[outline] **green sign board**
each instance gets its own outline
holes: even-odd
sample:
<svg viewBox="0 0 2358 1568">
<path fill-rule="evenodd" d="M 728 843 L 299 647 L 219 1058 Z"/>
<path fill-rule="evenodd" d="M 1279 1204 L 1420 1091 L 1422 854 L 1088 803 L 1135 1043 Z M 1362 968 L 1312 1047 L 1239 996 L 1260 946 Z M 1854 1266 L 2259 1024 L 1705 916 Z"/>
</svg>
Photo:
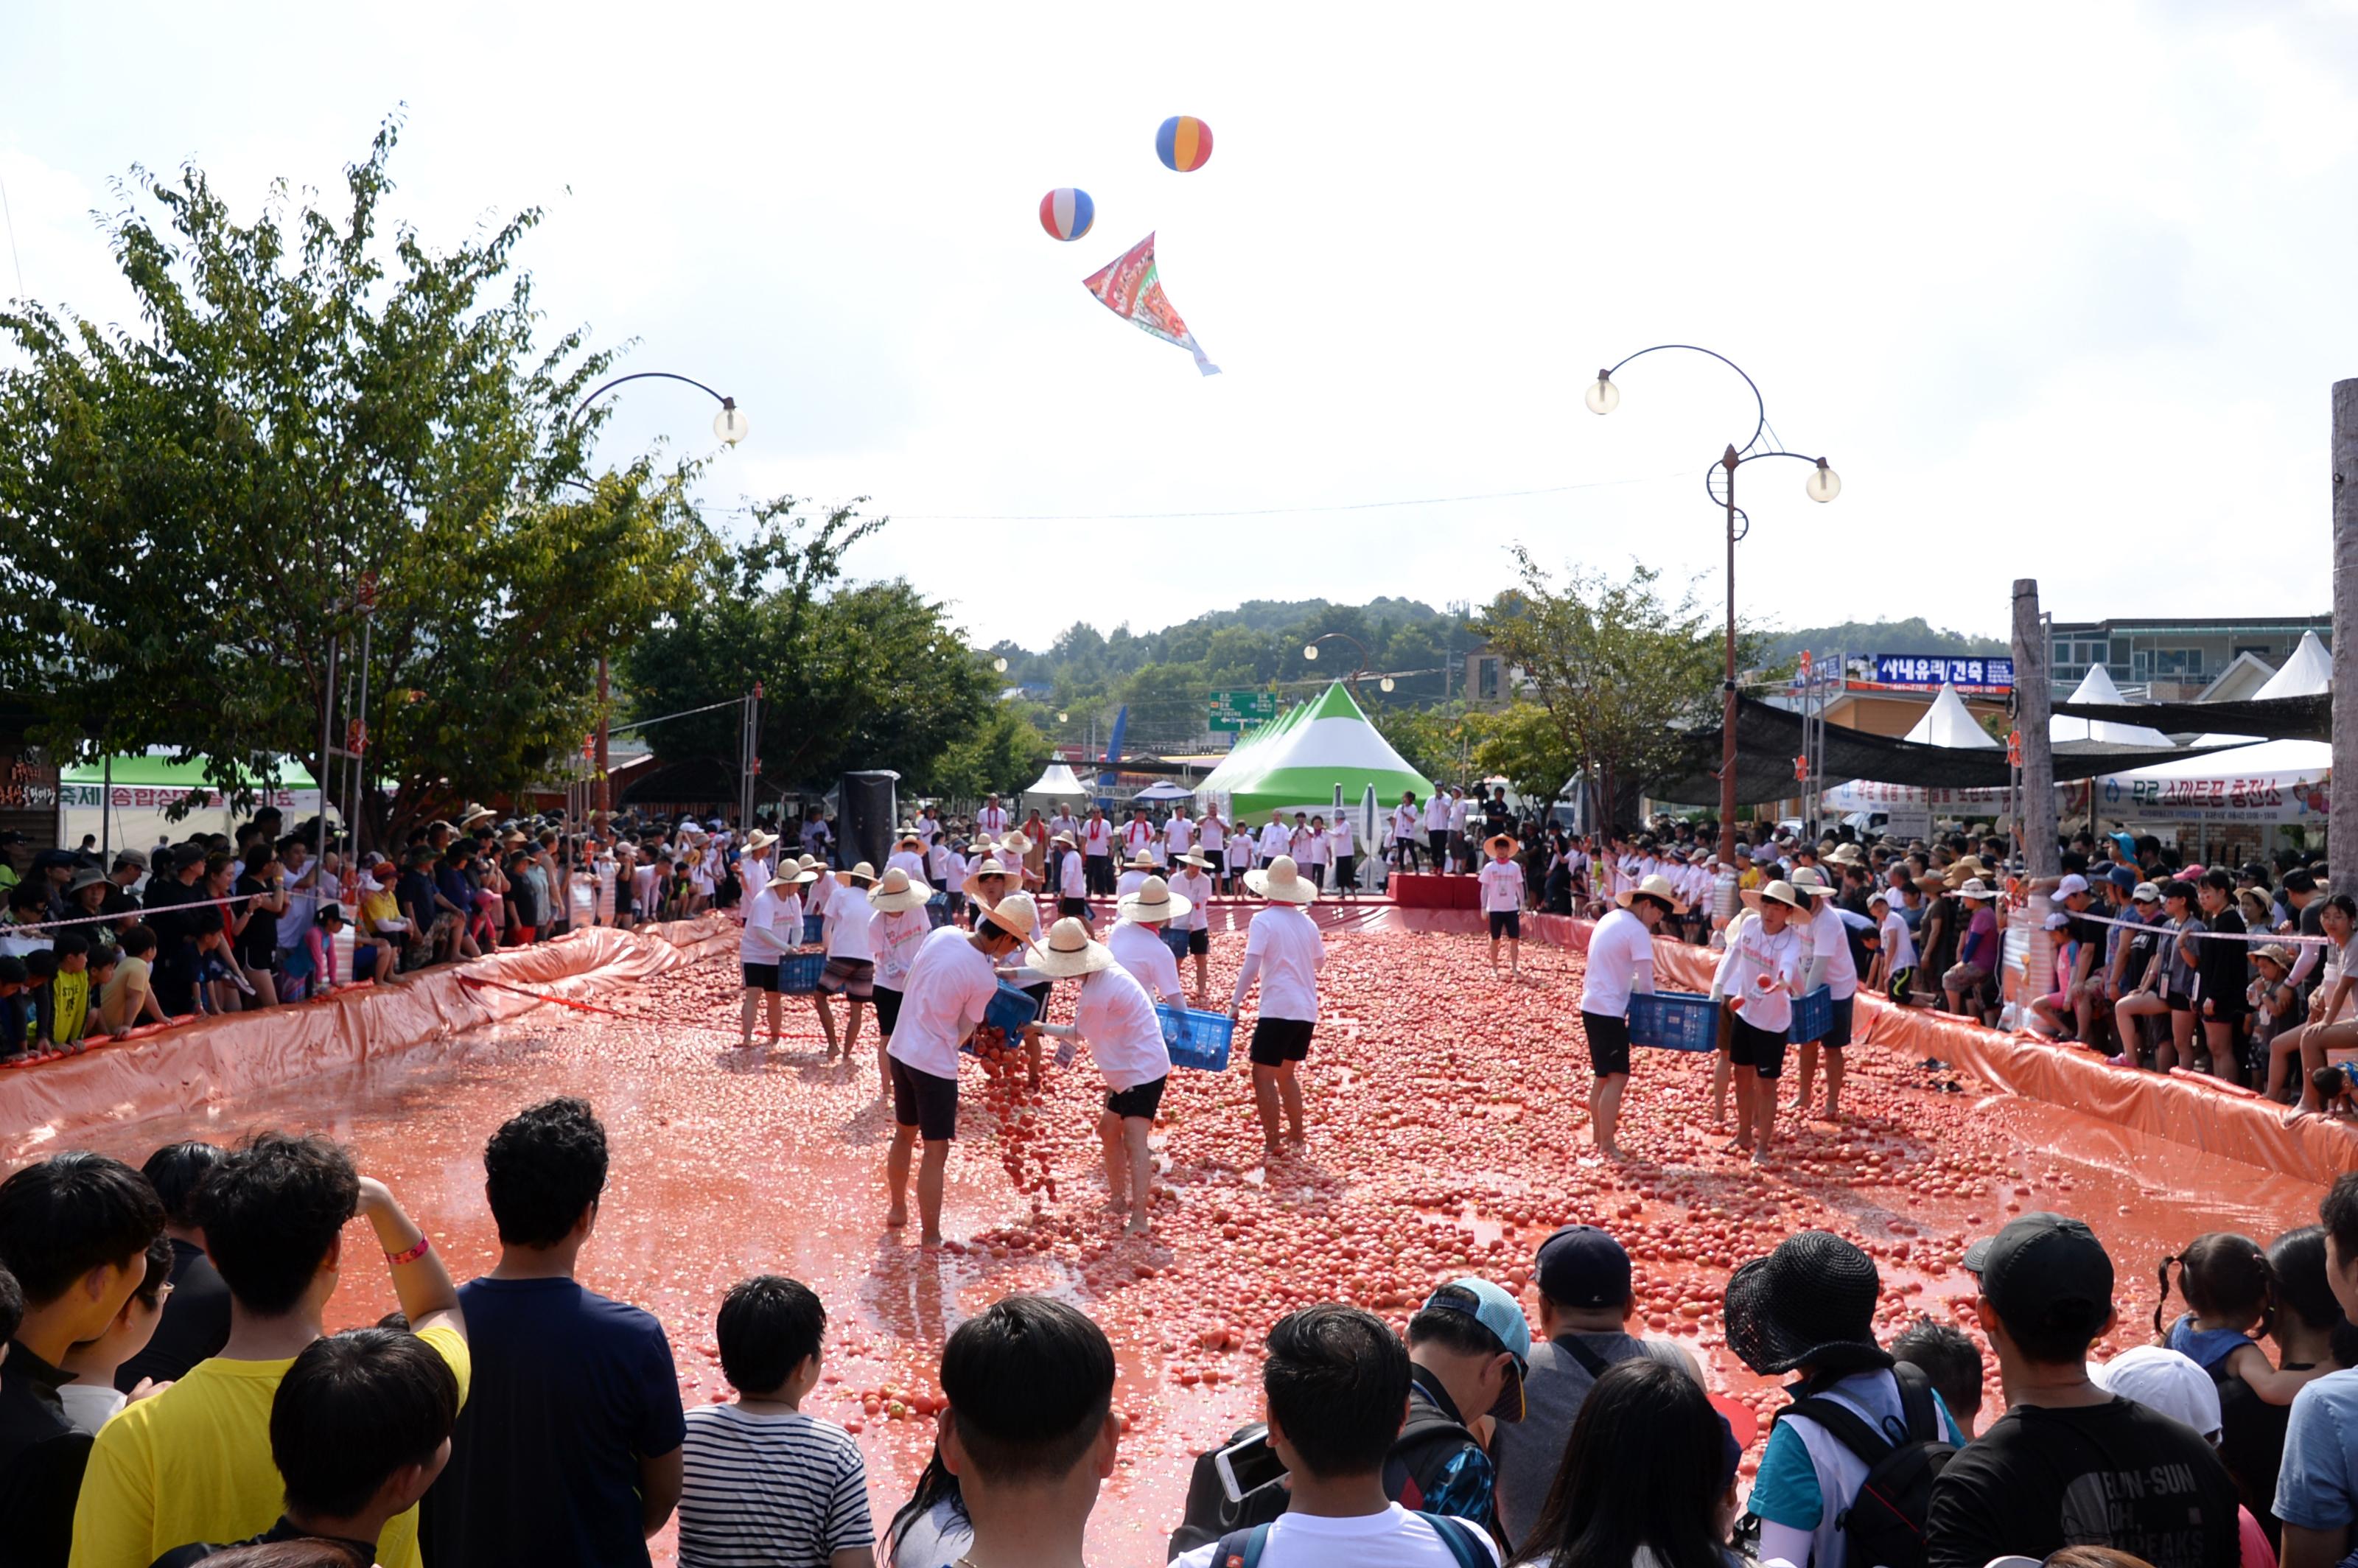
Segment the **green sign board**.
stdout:
<svg viewBox="0 0 2358 1568">
<path fill-rule="evenodd" d="M 1236 690 L 1211 693 L 1207 728 L 1216 730 L 1235 731 L 1273 720 L 1277 716 L 1277 698 L 1274 693 L 1263 691 Z"/>
</svg>

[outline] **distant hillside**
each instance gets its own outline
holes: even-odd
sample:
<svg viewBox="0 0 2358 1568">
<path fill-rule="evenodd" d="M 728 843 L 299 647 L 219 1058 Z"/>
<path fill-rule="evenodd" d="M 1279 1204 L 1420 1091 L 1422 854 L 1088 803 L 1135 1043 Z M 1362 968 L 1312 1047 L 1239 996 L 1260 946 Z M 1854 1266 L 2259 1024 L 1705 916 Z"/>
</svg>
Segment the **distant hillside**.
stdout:
<svg viewBox="0 0 2358 1568">
<path fill-rule="evenodd" d="M 1774 665 L 1806 649 L 1821 655 L 1837 654 L 1913 654 L 1955 655 L 2005 655 L 2011 650 L 2008 639 L 1973 635 L 1931 627 L 1922 617 L 1912 617 L 1906 620 L 1852 622 L 1767 634 L 1763 664 Z"/>
</svg>

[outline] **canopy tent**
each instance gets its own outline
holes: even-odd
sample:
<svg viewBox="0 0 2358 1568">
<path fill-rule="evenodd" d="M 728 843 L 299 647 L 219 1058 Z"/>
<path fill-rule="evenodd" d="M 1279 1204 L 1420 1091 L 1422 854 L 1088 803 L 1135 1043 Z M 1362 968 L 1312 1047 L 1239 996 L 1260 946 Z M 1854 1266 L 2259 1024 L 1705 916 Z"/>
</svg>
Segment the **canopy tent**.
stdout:
<svg viewBox="0 0 2358 1568">
<path fill-rule="evenodd" d="M 1130 798 L 1134 802 L 1151 802 L 1188 800 L 1193 798 L 1193 790 L 1165 779 L 1156 781 L 1135 793 Z"/>
<path fill-rule="evenodd" d="M 1924 714 L 1904 738 L 1908 742 L 1958 749 L 1980 749 L 2001 748 L 2003 743 L 1986 732 L 1967 709 L 1952 686 L 1944 682 Z"/>
<path fill-rule="evenodd" d="M 2262 739 L 2330 741 L 2331 735 L 2331 693 L 2322 692 L 2308 695 L 2207 702 L 2104 705 L 2074 700 L 2055 704 L 2054 712 L 2060 716 L 2131 725 L 2147 725 L 2173 733 L 2190 733 L 2215 725 L 2225 732 Z"/>
<path fill-rule="evenodd" d="M 1199 800 L 1225 799 L 1231 821 L 1238 822 L 1276 810 L 1330 812 L 1338 785 L 1347 803 L 1372 788 L 1379 800 L 1397 800 L 1403 792 L 1428 797 L 1434 786 L 1404 761 L 1368 719 L 1342 682 L 1336 681 L 1314 701 L 1298 704 L 1272 721 L 1247 733 L 1224 761 L 1194 789 Z"/>
<path fill-rule="evenodd" d="M 2050 739 L 2055 744 L 2101 743 L 2156 750 L 2173 749 L 2173 743 L 2166 734 L 2148 725 L 2071 716 L 2060 712 L 2050 716 Z M 2074 703 L 2117 706 L 2124 704 L 2120 692 L 2104 665 L 2092 665 L 2068 701 Z"/>
<path fill-rule="evenodd" d="M 2268 823 L 2322 822 L 2326 815 L 2332 748 L 2329 740 L 2283 739 L 2264 741 L 2222 732 L 2201 736 L 2196 746 L 2228 747 L 2199 759 L 2189 757 L 2114 773 L 2103 779 L 2099 793 L 2104 810 L 2122 816 L 2212 822 Z M 2307 633 L 2288 660 L 2251 699 L 2252 705 L 2321 697 L 2331 692 L 2331 658 L 2313 633 Z"/>
<path fill-rule="evenodd" d="M 2283 666 L 2255 693 L 2253 701 L 2259 702 L 2277 698 L 2314 697 L 2330 692 L 2331 675 L 2331 658 L 2313 632 L 2306 633 Z M 2195 745 L 2217 745 L 2253 742 L 2260 737 L 2213 731 L 2199 737 Z"/>
<path fill-rule="evenodd" d="M 1069 766 L 1061 762 L 1053 762 L 1046 767 L 1038 780 L 1019 793 L 1028 801 L 1032 796 L 1055 799 L 1086 798 L 1089 792 L 1075 774 Z"/>
<path fill-rule="evenodd" d="M 233 811 L 222 795 L 205 779 L 201 762 L 176 762 L 162 755 L 135 755 L 88 762 L 63 770 L 59 776 L 59 842 L 71 848 L 87 836 L 115 848 L 150 848 L 160 842 L 178 842 L 198 832 L 231 834 L 236 825 L 266 806 L 278 807 L 288 828 L 320 811 L 320 791 L 307 769 L 290 759 L 279 759 L 270 774 L 248 781 L 254 800 L 244 811 Z M 175 819 L 171 811 L 185 806 L 185 814 Z"/>
</svg>

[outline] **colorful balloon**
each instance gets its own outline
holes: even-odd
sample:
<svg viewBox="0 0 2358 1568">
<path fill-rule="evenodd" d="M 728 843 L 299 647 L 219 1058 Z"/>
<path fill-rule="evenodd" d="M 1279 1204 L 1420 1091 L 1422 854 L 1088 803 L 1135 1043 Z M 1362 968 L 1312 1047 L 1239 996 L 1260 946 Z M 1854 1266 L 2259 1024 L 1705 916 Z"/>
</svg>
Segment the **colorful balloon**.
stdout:
<svg viewBox="0 0 2358 1568">
<path fill-rule="evenodd" d="M 1210 157 L 1213 146 L 1212 133 L 1205 123 L 1192 116 L 1177 115 L 1164 121 L 1156 134 L 1156 151 L 1165 167 L 1176 172 L 1191 172 L 1202 167 Z"/>
<path fill-rule="evenodd" d="M 1087 191 L 1073 188 L 1060 188 L 1050 191 L 1043 198 L 1039 211 L 1042 226 L 1051 236 L 1063 241 L 1076 240 L 1086 234 L 1093 224 L 1094 203 Z"/>
</svg>

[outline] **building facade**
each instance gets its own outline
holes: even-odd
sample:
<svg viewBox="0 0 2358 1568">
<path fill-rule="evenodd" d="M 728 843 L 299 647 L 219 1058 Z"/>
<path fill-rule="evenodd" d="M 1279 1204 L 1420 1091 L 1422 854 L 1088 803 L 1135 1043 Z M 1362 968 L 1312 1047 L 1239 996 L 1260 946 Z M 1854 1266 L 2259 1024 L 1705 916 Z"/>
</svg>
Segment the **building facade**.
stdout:
<svg viewBox="0 0 2358 1568">
<path fill-rule="evenodd" d="M 2145 688 L 2142 694 L 2157 701 L 2195 700 L 2242 655 L 2249 654 L 2273 667 L 2281 666 L 2306 633 L 2312 633 L 2330 646 L 2332 628 L 2330 612 L 2306 616 L 2199 618 L 2122 617 L 2086 622 L 2055 621 L 2050 623 L 2050 680 L 2060 695 L 2069 693 L 2094 665 L 2102 665 L 2119 687 Z"/>
</svg>

